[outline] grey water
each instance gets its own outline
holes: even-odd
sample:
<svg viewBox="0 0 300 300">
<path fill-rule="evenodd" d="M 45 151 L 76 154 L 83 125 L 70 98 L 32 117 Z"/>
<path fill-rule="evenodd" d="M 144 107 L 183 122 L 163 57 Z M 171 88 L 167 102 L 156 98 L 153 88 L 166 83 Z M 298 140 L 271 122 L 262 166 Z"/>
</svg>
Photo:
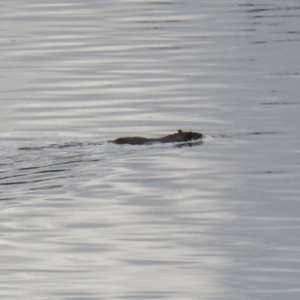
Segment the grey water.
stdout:
<svg viewBox="0 0 300 300">
<path fill-rule="evenodd" d="M 300 98 L 300 6 L 297 0 L 278 1 L 131 0 L 73 1 L 2 0 L 0 4 L 0 68 L 0 288 L 0 299 L 90 299 L 299 299 L 300 293 Z M 171 143 L 139 146 L 113 144 L 107 142 L 121 136 L 137 136 L 156 137 L 173 133 L 179 130 L 202 132 L 205 136 L 200 146 L 176 148 Z"/>
</svg>

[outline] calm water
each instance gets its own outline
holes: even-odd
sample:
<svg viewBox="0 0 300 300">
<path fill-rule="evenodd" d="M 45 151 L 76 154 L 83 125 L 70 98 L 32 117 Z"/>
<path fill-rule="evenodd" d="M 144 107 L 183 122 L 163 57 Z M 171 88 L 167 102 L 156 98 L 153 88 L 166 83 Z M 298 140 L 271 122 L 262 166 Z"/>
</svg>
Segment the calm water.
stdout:
<svg viewBox="0 0 300 300">
<path fill-rule="evenodd" d="M 300 293 L 300 133 L 300 102 L 299 98 L 300 60 L 300 6 L 298 1 L 207 1 L 139 0 L 65 1 L 1 1 L 0 80 L 1 107 L 0 116 L 0 210 L 0 299 L 62 299 L 67 300 L 102 299 L 299 299 Z M 202 146 L 175 148 L 171 145 L 123 146 L 109 144 L 107 140 L 130 135 L 154 137 L 172 133 L 180 129 L 197 131 L 206 134 Z M 71 142 L 80 143 L 72 147 L 59 147 Z"/>
</svg>

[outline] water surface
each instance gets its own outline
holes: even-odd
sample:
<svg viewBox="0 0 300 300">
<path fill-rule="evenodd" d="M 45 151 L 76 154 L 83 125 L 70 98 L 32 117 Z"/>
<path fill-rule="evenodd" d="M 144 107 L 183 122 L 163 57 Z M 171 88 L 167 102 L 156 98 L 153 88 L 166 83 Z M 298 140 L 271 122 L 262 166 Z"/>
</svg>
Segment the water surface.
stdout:
<svg viewBox="0 0 300 300">
<path fill-rule="evenodd" d="M 50 1 L 1 1 L 1 76 L 0 147 L 1 263 L 0 296 L 4 299 L 294 299 L 299 299 L 299 230 L 300 226 L 299 209 L 299 83 L 300 7 L 297 1 L 187 1 L 114 1 Z M 201 146 L 177 148 L 169 144 L 144 146 L 116 145 L 106 142 L 121 136 L 135 135 L 153 137 L 174 133 L 179 129 L 202 132 L 205 136 Z"/>
</svg>

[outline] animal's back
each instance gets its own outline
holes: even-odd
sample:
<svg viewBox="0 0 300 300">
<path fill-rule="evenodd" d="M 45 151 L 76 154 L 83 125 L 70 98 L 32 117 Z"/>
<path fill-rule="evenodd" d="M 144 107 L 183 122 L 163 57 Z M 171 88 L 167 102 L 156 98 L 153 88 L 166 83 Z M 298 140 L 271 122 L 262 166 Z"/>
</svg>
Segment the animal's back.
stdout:
<svg viewBox="0 0 300 300">
<path fill-rule="evenodd" d="M 204 136 L 200 133 L 194 132 L 183 132 L 182 130 L 178 130 L 178 132 L 174 134 L 169 135 L 158 138 L 133 137 L 122 137 L 117 139 L 113 141 L 112 142 L 116 144 L 125 144 L 138 145 L 142 145 L 154 143 L 169 143 L 182 142 L 186 142 L 194 140 L 200 139 Z"/>
</svg>

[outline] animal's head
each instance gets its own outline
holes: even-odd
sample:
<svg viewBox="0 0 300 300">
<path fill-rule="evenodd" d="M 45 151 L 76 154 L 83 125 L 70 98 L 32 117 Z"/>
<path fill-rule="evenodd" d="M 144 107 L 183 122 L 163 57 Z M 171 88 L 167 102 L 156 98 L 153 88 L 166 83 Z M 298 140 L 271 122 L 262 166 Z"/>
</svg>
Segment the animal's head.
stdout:
<svg viewBox="0 0 300 300">
<path fill-rule="evenodd" d="M 187 136 L 188 140 L 195 140 L 199 139 L 203 137 L 203 134 L 202 133 L 194 132 L 182 132 L 182 130 L 178 130 L 178 134 L 177 132 L 178 135 L 183 135 Z"/>
</svg>

